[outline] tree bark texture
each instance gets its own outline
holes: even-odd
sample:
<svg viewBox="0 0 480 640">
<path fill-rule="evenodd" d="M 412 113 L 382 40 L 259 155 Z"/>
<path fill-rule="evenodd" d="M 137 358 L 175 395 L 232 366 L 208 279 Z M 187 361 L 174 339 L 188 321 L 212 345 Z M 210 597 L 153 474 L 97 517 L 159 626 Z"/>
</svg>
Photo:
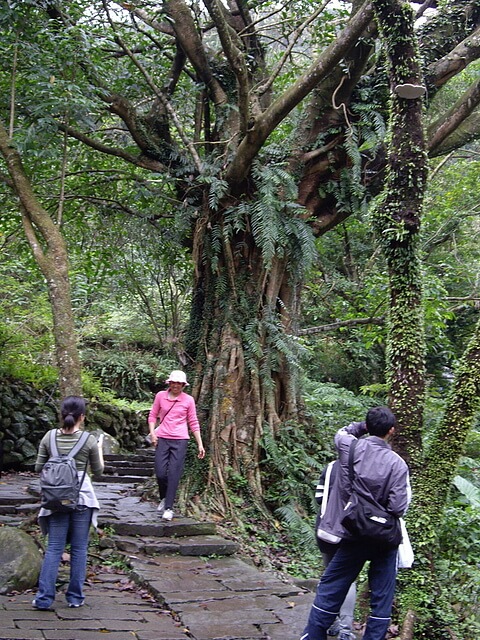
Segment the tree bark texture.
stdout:
<svg viewBox="0 0 480 640">
<path fill-rule="evenodd" d="M 216 507 L 223 513 L 229 506 L 229 481 L 232 477 L 242 477 L 248 481 L 249 489 L 261 507 L 263 491 L 259 464 L 260 442 L 264 429 L 268 429 L 275 435 L 282 421 L 296 416 L 297 394 L 293 373 L 286 359 L 275 353 L 273 342 L 278 334 L 287 329 L 290 318 L 288 314 L 292 301 L 285 289 L 286 274 L 284 261 L 275 257 L 270 270 L 266 270 L 260 250 L 242 234 L 225 242 L 215 272 L 197 262 L 195 290 L 187 347 L 187 351 L 197 375 L 194 391 L 202 424 L 208 424 L 209 472 L 208 485 L 218 497 Z M 212 241 L 211 230 L 195 233 L 194 253 L 205 254 Z"/>
<path fill-rule="evenodd" d="M 56 364 L 59 374 L 59 388 L 61 397 L 72 395 L 82 395 L 81 372 L 71 301 L 67 249 L 62 234 L 47 212 L 41 205 L 35 195 L 19 155 L 4 126 L 0 122 L 0 151 L 7 165 L 13 189 L 18 199 L 24 229 L 34 257 L 46 281 L 52 310 L 56 358 Z"/>
<path fill-rule="evenodd" d="M 413 14 L 408 4 L 394 0 L 377 0 L 374 5 L 381 36 L 389 61 L 389 75 L 392 94 L 391 117 L 389 128 L 390 139 L 388 148 L 386 180 L 383 194 L 376 206 L 375 219 L 378 233 L 386 258 L 389 271 L 390 293 L 387 353 L 387 371 L 392 409 L 397 416 L 398 424 L 395 446 L 413 469 L 420 464 L 421 450 L 421 431 L 423 422 L 425 379 L 425 337 L 423 323 L 422 290 L 422 276 L 418 245 L 418 235 L 427 174 L 427 160 L 423 128 L 423 107 L 421 98 L 402 98 L 396 92 L 396 86 L 406 84 L 421 85 L 422 81 L 413 26 Z"/>
</svg>

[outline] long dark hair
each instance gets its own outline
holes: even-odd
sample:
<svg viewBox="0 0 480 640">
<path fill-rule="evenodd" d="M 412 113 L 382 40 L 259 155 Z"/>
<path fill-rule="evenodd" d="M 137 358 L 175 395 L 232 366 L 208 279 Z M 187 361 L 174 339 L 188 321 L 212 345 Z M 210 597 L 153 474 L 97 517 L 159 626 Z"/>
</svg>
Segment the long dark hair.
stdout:
<svg viewBox="0 0 480 640">
<path fill-rule="evenodd" d="M 86 410 L 86 405 L 85 401 L 82 397 L 74 396 L 68 396 L 61 402 L 61 416 L 64 429 L 68 430 L 72 429 L 77 422 L 81 415 L 84 415 Z"/>
</svg>

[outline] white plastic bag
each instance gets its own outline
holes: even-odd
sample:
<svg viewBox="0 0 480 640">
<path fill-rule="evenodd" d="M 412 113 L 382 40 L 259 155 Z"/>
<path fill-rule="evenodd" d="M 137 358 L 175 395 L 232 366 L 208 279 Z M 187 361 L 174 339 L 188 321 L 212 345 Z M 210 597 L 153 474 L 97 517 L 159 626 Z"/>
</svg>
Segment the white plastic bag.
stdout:
<svg viewBox="0 0 480 640">
<path fill-rule="evenodd" d="M 413 564 L 414 558 L 414 554 L 413 550 L 406 527 L 404 519 L 400 517 L 400 522 L 402 533 L 402 542 L 399 546 L 398 551 L 398 568 L 411 568 Z"/>
</svg>

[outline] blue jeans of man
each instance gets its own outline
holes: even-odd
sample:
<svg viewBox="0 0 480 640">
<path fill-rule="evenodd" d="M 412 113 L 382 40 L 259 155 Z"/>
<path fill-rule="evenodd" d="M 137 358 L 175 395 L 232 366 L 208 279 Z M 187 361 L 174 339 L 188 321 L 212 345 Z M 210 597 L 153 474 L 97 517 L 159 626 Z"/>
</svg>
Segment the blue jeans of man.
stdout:
<svg viewBox="0 0 480 640">
<path fill-rule="evenodd" d="M 189 440 L 185 439 L 170 439 L 159 437 L 155 454 L 155 470 L 159 491 L 160 500 L 165 499 L 165 509 L 172 509 L 180 480 L 183 472 L 185 459 Z"/>
<path fill-rule="evenodd" d="M 49 517 L 48 534 L 48 543 L 39 578 L 38 589 L 35 599 L 36 606 L 40 608 L 49 608 L 55 600 L 56 590 L 56 582 L 60 563 L 66 544 L 70 542 L 70 578 L 66 594 L 66 601 L 71 604 L 82 604 L 84 600 L 83 588 L 86 576 L 88 541 L 93 509 L 86 507 L 82 507 L 70 513 L 53 512 Z"/>
<path fill-rule="evenodd" d="M 335 619 L 351 585 L 355 580 L 366 562 L 370 561 L 368 576 L 370 592 L 370 613 L 362 640 L 384 640 L 389 626 L 396 582 L 397 548 L 384 550 L 376 545 L 357 541 L 351 542 L 343 541 L 329 564 L 318 585 L 316 595 L 302 639 L 303 640 L 327 640 L 327 630 Z"/>
</svg>

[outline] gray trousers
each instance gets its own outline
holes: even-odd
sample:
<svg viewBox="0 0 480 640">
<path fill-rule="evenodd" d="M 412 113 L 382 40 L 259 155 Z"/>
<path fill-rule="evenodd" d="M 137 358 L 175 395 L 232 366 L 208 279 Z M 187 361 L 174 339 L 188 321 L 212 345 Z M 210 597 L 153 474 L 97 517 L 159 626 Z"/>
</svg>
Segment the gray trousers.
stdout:
<svg viewBox="0 0 480 640">
<path fill-rule="evenodd" d="M 157 479 L 159 490 L 160 500 L 165 499 L 165 509 L 172 509 L 180 480 L 183 473 L 185 458 L 189 439 L 169 439 L 159 437 L 155 453 L 155 472 Z"/>
</svg>

